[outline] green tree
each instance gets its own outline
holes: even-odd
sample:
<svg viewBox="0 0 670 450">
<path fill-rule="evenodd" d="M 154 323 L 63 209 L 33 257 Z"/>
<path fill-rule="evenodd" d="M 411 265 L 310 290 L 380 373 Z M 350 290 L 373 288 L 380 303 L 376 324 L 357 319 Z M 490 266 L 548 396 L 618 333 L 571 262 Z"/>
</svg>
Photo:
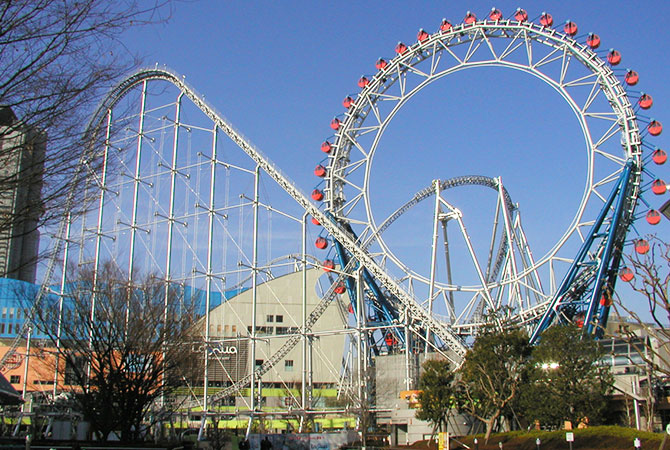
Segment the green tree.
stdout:
<svg viewBox="0 0 670 450">
<path fill-rule="evenodd" d="M 486 432 L 485 441 L 489 438 L 494 426 L 505 410 L 519 394 L 526 367 L 526 363 L 531 351 L 527 335 L 523 330 L 515 328 L 508 328 L 502 329 L 491 326 L 486 326 L 477 337 L 472 348 L 466 354 L 464 362 L 458 372 L 457 393 L 458 408 L 462 412 L 468 413 L 486 425 Z"/>
<path fill-rule="evenodd" d="M 539 343 L 533 350 L 528 369 L 528 383 L 524 385 L 520 400 L 520 404 L 525 417 L 530 420 L 538 420 L 544 425 L 560 428 L 565 420 L 576 424 L 584 420 L 595 425 L 601 421 L 608 403 L 608 396 L 613 386 L 613 379 L 608 366 L 599 364 L 604 352 L 595 340 L 582 335 L 582 330 L 572 325 L 552 326 L 544 332 Z"/>
<path fill-rule="evenodd" d="M 423 365 L 423 371 L 419 380 L 419 386 L 420 392 L 418 398 L 420 406 L 416 413 L 416 418 L 428 421 L 433 424 L 433 436 L 437 430 L 446 430 L 450 411 L 455 405 L 454 392 L 454 373 L 449 363 L 445 360 L 433 359 L 426 361 Z"/>
</svg>

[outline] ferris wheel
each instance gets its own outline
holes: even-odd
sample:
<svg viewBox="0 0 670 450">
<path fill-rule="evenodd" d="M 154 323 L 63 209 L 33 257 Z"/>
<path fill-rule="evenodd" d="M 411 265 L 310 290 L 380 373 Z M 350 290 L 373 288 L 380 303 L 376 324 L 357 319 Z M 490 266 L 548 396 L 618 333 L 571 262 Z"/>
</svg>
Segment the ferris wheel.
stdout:
<svg viewBox="0 0 670 450">
<path fill-rule="evenodd" d="M 397 43 L 394 58 L 379 58 L 375 64 L 376 74 L 359 77 L 359 94 L 346 96 L 343 102 L 344 112 L 329 123 L 334 134 L 320 145 L 326 157 L 314 171 L 323 181 L 313 192 L 312 199 L 323 202 L 323 208 L 364 243 L 374 241 L 369 253 L 433 314 L 435 301 L 443 297 L 450 326 L 460 334 L 473 334 L 484 302 L 489 310 L 505 308 L 521 323 L 543 316 L 533 336 L 557 318 L 584 324 L 590 333 L 606 322 L 610 301 L 601 299 L 611 294 L 619 269 L 622 249 L 641 192 L 650 186 L 643 185 L 643 150 L 662 130 L 661 122 L 637 113 L 652 106 L 652 96 L 632 90 L 640 78 L 635 71 L 617 69 L 623 57 L 616 49 L 600 50 L 600 37 L 594 33 L 578 34 L 578 25 L 568 20 L 559 30 L 550 14 L 542 13 L 534 24 L 524 9 L 517 9 L 508 19 L 495 7 L 483 20 L 468 12 L 460 25 L 443 19 L 433 34 L 420 28 L 415 43 Z M 414 268 L 398 252 L 398 241 L 387 240 L 383 234 L 389 221 L 377 210 L 373 193 L 374 162 L 388 145 L 385 135 L 393 128 L 402 112 L 421 91 L 460 72 L 485 68 L 501 68 L 529 74 L 547 86 L 565 102 L 579 125 L 585 156 L 583 190 L 572 211 L 572 219 L 544 254 L 534 256 L 519 220 L 510 216 L 517 210 L 500 202 L 493 219 L 493 237 L 482 245 L 481 260 L 476 258 L 472 240 L 461 223 L 464 240 L 472 258 L 460 258 L 471 262 L 477 276 L 464 281 L 450 276 L 436 279 L 435 236 L 401 236 L 400 246 L 412 239 L 431 241 L 428 271 Z M 444 196 L 442 203 L 428 213 L 427 222 L 446 224 L 446 215 L 462 218 L 461 211 Z M 501 212 L 508 222 L 504 232 L 495 232 Z M 484 273 L 502 257 L 505 269 Z M 433 192 L 442 197 L 441 183 L 435 180 Z M 436 164 L 455 164 L 449 154 Z M 454 294 L 464 295 L 465 299 L 454 304 Z M 504 244 L 508 241 L 518 243 L 517 250 Z M 346 262 L 348 255 L 340 250 L 338 256 Z M 444 246 L 450 245 L 445 229 Z M 648 213 L 657 218 L 658 212 L 652 210 Z M 446 268 L 451 264 L 447 253 Z"/>
</svg>

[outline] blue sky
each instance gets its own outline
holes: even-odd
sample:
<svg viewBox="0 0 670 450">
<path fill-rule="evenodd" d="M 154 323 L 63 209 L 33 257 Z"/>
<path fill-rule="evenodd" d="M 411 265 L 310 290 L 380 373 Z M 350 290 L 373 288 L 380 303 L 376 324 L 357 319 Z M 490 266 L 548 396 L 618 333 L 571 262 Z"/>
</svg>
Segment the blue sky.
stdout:
<svg viewBox="0 0 670 450">
<path fill-rule="evenodd" d="M 374 62 L 380 57 L 392 58 L 397 41 L 414 43 L 419 27 L 434 32 L 443 17 L 459 24 L 468 10 L 483 18 L 494 5 L 508 18 L 521 5 L 535 21 L 544 10 L 552 14 L 557 28 L 569 19 L 579 25 L 578 41 L 591 31 L 601 35 L 601 52 L 614 47 L 623 54 L 622 68 L 634 68 L 642 77 L 637 88 L 654 96 L 654 106 L 648 114 L 670 126 L 670 89 L 667 84 L 670 59 L 668 22 L 670 3 L 660 1 L 619 2 L 598 0 L 587 2 L 497 2 L 307 1 L 188 1 L 176 3 L 169 22 L 129 32 L 124 41 L 129 50 L 142 56 L 148 65 L 162 64 L 186 76 L 186 80 L 308 193 L 318 182 L 312 171 L 323 157 L 318 145 L 332 133 L 328 125 L 332 117 L 343 112 L 341 101 L 346 95 L 358 93 L 357 80 L 362 74 L 375 74 Z M 572 148 L 583 148 L 579 130 L 563 101 L 536 80 L 499 70 L 485 70 L 444 78 L 434 96 L 429 92 L 402 111 L 386 138 L 396 142 L 396 151 L 376 157 L 373 175 L 381 215 L 390 212 L 435 178 L 471 174 L 502 176 L 514 200 L 520 202 L 525 223 L 537 231 L 529 231 L 531 243 L 542 251 L 551 245 L 556 235 L 542 223 L 563 224 L 570 220 L 583 178 L 583 157 Z M 658 227 L 639 226 L 640 234 L 654 232 L 667 238 L 670 222 L 664 219 Z M 657 175 L 670 182 L 668 165 L 653 168 Z M 658 207 L 666 198 L 646 194 L 651 205 Z M 667 149 L 667 131 L 652 143 Z"/>
</svg>

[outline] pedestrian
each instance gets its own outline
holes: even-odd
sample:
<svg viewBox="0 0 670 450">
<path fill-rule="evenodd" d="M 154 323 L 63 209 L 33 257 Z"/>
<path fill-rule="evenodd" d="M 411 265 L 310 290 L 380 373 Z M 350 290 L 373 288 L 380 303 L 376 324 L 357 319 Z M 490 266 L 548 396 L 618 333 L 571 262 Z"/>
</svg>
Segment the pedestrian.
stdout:
<svg viewBox="0 0 670 450">
<path fill-rule="evenodd" d="M 241 450 L 250 450 L 250 444 L 247 438 L 245 437 L 243 437 L 238 443 L 238 449 Z"/>
<path fill-rule="evenodd" d="M 267 436 L 266 435 L 262 441 L 261 440 L 260 446 L 260 450 L 271 450 L 273 446 L 271 442 L 269 440 Z"/>
</svg>

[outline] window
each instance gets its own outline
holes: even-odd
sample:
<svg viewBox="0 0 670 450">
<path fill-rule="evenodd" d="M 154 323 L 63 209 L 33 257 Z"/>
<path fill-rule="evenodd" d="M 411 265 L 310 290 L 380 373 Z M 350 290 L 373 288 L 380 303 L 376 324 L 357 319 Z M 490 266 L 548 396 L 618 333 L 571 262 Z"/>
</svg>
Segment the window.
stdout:
<svg viewBox="0 0 670 450">
<path fill-rule="evenodd" d="M 4 307 L 2 309 L 2 317 L 3 319 L 7 317 L 7 309 L 8 308 Z"/>
<path fill-rule="evenodd" d="M 283 315 L 276 315 L 276 322 L 279 323 L 283 323 Z"/>
<path fill-rule="evenodd" d="M 224 325 L 224 334 L 226 335 L 228 334 L 230 329 L 229 325 Z"/>
<path fill-rule="evenodd" d="M 262 359 L 258 359 L 256 360 L 255 361 L 255 367 L 258 368 L 264 363 L 264 360 Z"/>
<path fill-rule="evenodd" d="M 293 372 L 294 362 L 293 360 L 285 360 L 285 371 L 289 372 Z"/>
<path fill-rule="evenodd" d="M 15 308 L 10 308 L 9 311 L 9 317 L 10 319 L 14 318 L 14 314 Z"/>
<path fill-rule="evenodd" d="M 221 333 L 222 329 L 222 327 L 219 323 L 217 326 L 217 333 Z"/>
<path fill-rule="evenodd" d="M 6 324 L 2 323 L 0 325 L 0 334 L 4 334 L 5 332 L 5 325 Z"/>
<path fill-rule="evenodd" d="M 232 325 L 231 328 L 232 333 L 236 333 L 237 331 L 236 325 Z"/>
<path fill-rule="evenodd" d="M 13 323 L 12 325 L 11 322 L 8 326 L 8 334 L 12 334 Z"/>
<path fill-rule="evenodd" d="M 10 383 L 13 384 L 19 384 L 20 382 L 20 375 L 11 375 L 10 378 Z"/>
<path fill-rule="evenodd" d="M 274 321 L 274 316 L 272 315 L 267 315 L 266 318 L 266 322 L 271 323 Z M 279 323 L 279 320 L 278 321 Z"/>
</svg>

